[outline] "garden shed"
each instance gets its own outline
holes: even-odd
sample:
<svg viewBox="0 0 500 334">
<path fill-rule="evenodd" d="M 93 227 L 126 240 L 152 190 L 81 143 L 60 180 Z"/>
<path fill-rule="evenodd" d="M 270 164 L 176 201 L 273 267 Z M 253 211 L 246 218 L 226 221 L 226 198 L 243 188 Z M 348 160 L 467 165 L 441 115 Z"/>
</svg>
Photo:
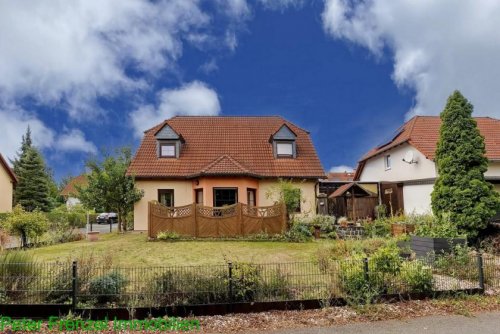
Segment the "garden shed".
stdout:
<svg viewBox="0 0 500 334">
<path fill-rule="evenodd" d="M 355 182 L 351 182 L 343 185 L 330 195 L 328 199 L 332 202 L 333 210 L 333 214 L 338 217 L 344 216 L 353 220 L 361 218 L 368 218 L 366 217 L 374 218 L 375 205 L 378 205 L 378 195 L 372 192 Z"/>
</svg>

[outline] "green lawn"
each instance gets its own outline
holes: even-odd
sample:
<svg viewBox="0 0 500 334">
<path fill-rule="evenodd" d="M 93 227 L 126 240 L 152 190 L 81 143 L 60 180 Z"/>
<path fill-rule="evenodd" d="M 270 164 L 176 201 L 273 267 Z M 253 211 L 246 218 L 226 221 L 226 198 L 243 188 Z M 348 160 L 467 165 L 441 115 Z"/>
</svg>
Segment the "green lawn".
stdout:
<svg viewBox="0 0 500 334">
<path fill-rule="evenodd" d="M 69 258 L 75 258 L 92 252 L 96 255 L 105 254 L 112 254 L 114 265 L 127 266 L 160 266 L 183 265 L 221 264 L 227 259 L 233 261 L 241 261 L 259 263 L 269 263 L 303 261 L 316 260 L 317 250 L 335 242 L 326 240 L 303 243 L 253 241 L 182 241 L 175 242 L 157 241 L 147 241 L 147 235 L 132 233 L 122 235 L 114 234 L 100 235 L 100 241 L 90 242 L 86 240 L 49 246 L 30 250 L 28 252 L 33 254 L 37 260 L 46 261 L 65 260 Z"/>
</svg>

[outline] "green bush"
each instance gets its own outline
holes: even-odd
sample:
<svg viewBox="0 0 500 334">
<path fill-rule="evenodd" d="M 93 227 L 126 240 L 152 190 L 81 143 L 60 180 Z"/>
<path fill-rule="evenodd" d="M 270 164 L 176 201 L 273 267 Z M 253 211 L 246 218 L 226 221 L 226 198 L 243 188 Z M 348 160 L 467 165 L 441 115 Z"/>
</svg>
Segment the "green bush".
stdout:
<svg viewBox="0 0 500 334">
<path fill-rule="evenodd" d="M 181 239 L 181 237 L 178 233 L 169 231 L 162 231 L 164 232 L 159 232 L 157 235 L 157 240 L 168 241 L 175 241 Z"/>
<path fill-rule="evenodd" d="M 424 237 L 439 238 L 461 238 L 466 236 L 462 233 L 460 233 L 458 229 L 456 224 L 452 222 L 450 214 L 443 214 L 439 217 L 427 215 L 422 217 L 421 221 L 417 222 L 415 231 L 415 235 Z"/>
<path fill-rule="evenodd" d="M 228 290 L 225 284 L 227 277 L 227 273 L 222 270 L 217 270 L 209 274 L 202 274 L 198 272 L 189 270 L 168 270 L 160 274 L 154 276 L 150 284 L 154 298 L 159 306 L 176 305 L 185 305 L 208 304 L 228 302 Z"/>
<path fill-rule="evenodd" d="M 363 258 L 359 256 L 355 256 L 350 260 L 340 261 L 338 276 L 340 287 L 348 303 L 352 305 L 371 304 L 375 298 L 381 294 L 382 290 L 380 283 L 379 277 L 372 272 L 367 275 L 364 270 Z"/>
<path fill-rule="evenodd" d="M 370 259 L 370 270 L 378 273 L 395 275 L 400 271 L 402 260 L 399 254 L 399 248 L 394 244 L 389 244 L 380 248 L 374 253 Z"/>
<path fill-rule="evenodd" d="M 0 227 L 2 226 L 5 221 L 6 221 L 9 214 L 9 213 L 4 212 L 0 212 Z"/>
<path fill-rule="evenodd" d="M 432 292 L 433 288 L 433 279 L 432 268 L 425 265 L 420 261 L 407 261 L 403 262 L 399 274 L 399 278 L 404 286 L 409 290 L 406 292 L 417 293 L 428 293 Z"/>
<path fill-rule="evenodd" d="M 90 295 L 96 299 L 98 304 L 102 304 L 119 301 L 122 293 L 127 283 L 127 281 L 123 275 L 115 271 L 108 274 L 90 280 L 89 285 L 89 291 Z"/>
<path fill-rule="evenodd" d="M 389 237 L 391 233 L 391 224 L 389 220 L 385 219 L 377 219 L 372 221 L 370 220 L 366 220 L 362 221 L 362 225 L 364 229 L 365 236 L 372 238 L 379 237 Z"/>
<path fill-rule="evenodd" d="M 290 229 L 286 233 L 285 231 L 285 236 L 288 241 L 295 242 L 306 242 L 311 240 L 312 238 L 311 226 L 307 223 L 306 219 L 296 218 L 292 220 Z"/>
<path fill-rule="evenodd" d="M 31 255 L 23 251 L 9 251 L 0 253 L 0 293 L 5 301 L 9 301 L 22 302 L 28 295 L 28 291 L 31 286 L 40 280 L 40 268 Z"/>
<path fill-rule="evenodd" d="M 18 204 L 14 209 L 12 213 L 10 213 L 4 223 L 6 228 L 12 234 L 21 236 L 22 245 L 23 247 L 27 246 L 28 242 L 32 241 L 46 232 L 49 224 L 45 214 L 37 210 L 30 212 L 26 211 Z"/>
</svg>

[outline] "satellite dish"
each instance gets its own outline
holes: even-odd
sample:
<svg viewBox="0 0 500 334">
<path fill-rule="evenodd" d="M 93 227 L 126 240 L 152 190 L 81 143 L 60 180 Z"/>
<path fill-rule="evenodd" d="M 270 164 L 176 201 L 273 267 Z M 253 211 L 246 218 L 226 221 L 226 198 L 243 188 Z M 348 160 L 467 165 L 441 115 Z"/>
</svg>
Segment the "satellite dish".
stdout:
<svg viewBox="0 0 500 334">
<path fill-rule="evenodd" d="M 413 150 L 408 150 L 406 153 L 404 159 L 403 157 L 403 161 L 409 164 L 417 163 L 417 159 L 416 161 L 415 156 Z"/>
</svg>

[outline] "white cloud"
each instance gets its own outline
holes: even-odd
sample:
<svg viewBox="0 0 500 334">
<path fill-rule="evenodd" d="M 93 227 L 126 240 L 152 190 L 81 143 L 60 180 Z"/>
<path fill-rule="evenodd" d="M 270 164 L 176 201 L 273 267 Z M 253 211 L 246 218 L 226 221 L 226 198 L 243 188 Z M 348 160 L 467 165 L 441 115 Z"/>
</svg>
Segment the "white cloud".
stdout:
<svg viewBox="0 0 500 334">
<path fill-rule="evenodd" d="M 80 152 L 96 154 L 97 150 L 96 146 L 85 138 L 85 134 L 81 131 L 77 129 L 72 129 L 67 131 L 58 137 L 55 148 L 62 151 L 76 152 Z"/>
<path fill-rule="evenodd" d="M 377 57 L 383 56 L 384 50 L 391 49 L 394 63 L 393 79 L 399 87 L 415 90 L 415 104 L 408 116 L 415 114 L 437 114 L 442 110 L 448 96 L 453 90 L 458 89 L 474 103 L 476 115 L 489 115 L 500 118 L 499 101 L 497 91 L 500 84 L 500 67 L 497 62 L 500 57 L 500 2 L 492 0 L 478 2 L 470 0 L 463 1 L 447 0 L 436 1 L 428 0 L 417 1 L 403 0 L 354 1 L 342 0 L 327 0 L 323 14 L 324 29 L 334 37 L 345 39 L 367 48 Z"/>
<path fill-rule="evenodd" d="M 26 132 L 27 127 L 29 126 L 31 130 L 34 145 L 42 149 L 47 148 L 52 146 L 54 142 L 55 134 L 53 130 L 49 128 L 40 120 L 34 115 L 29 113 L 13 104 L 9 104 L 5 105 L 0 105 L 0 131 L 2 138 L 0 141 L 0 153 L 6 157 L 12 159 L 15 157 L 16 151 L 20 146 L 22 137 Z"/>
<path fill-rule="evenodd" d="M 199 70 L 206 74 L 209 74 L 218 70 L 219 68 L 217 64 L 217 62 L 213 57 L 211 60 L 206 62 L 200 66 Z"/>
<path fill-rule="evenodd" d="M 144 131 L 161 122 L 176 115 L 216 115 L 220 113 L 220 105 L 217 93 L 203 82 L 194 81 L 175 89 L 165 89 L 158 94 L 158 105 L 145 105 L 140 107 L 131 114 L 131 123 L 137 137 L 142 137 Z"/>
<path fill-rule="evenodd" d="M 28 0 L 24 1 L 2 1 L 0 7 L 0 99 L 12 100 L 30 97 L 41 103 L 63 107 L 75 118 L 84 118 L 100 112 L 96 103 L 96 98 L 113 96 L 123 90 L 143 89 L 147 84 L 141 79 L 128 75 L 123 68 L 129 66 L 146 75 L 156 75 L 160 69 L 169 68 L 182 53 L 181 37 L 187 33 L 192 33 L 209 22 L 209 17 L 200 10 L 198 0 L 162 0 L 156 1 L 130 0 L 79 0 L 71 1 L 59 0 L 53 1 Z"/>
<path fill-rule="evenodd" d="M 354 168 L 350 166 L 344 165 L 338 165 L 340 166 L 335 166 L 330 168 L 329 172 L 335 173 L 348 172 L 353 172 L 354 170 Z"/>
</svg>

